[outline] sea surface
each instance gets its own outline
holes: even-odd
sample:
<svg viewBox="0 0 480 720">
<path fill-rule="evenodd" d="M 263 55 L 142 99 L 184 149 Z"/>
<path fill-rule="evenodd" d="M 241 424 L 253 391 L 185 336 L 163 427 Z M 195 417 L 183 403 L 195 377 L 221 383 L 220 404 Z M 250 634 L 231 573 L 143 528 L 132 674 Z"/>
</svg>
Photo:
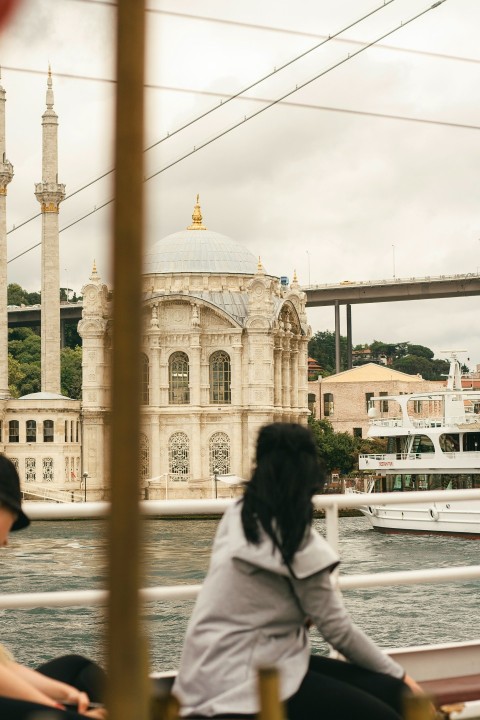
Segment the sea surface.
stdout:
<svg viewBox="0 0 480 720">
<path fill-rule="evenodd" d="M 345 604 L 355 621 L 382 647 L 391 647 L 480 639 L 480 581 L 355 590 L 344 593 Z M 1 593 L 104 588 L 105 584 L 105 546 L 103 521 L 36 521 L 25 531 L 11 534 L 10 547 L 0 550 Z M 350 574 L 478 564 L 480 551 L 480 541 L 431 536 L 381 535 L 374 532 L 365 517 L 340 518 L 342 572 Z M 78 608 L 52 609 L 38 608 L 30 610 L 0 610 L 1 641 L 11 650 L 18 661 L 33 666 L 64 653 L 75 652 L 103 662 L 105 657 L 103 642 L 105 620 L 102 608 Z M 146 543 L 145 586 L 197 583 L 202 580 L 207 569 L 211 545 L 218 521 L 214 519 L 199 520 L 147 519 L 145 535 Z M 156 603 L 145 605 L 144 622 L 150 646 L 151 667 L 155 670 L 170 670 L 178 665 L 184 633 L 194 601 Z M 325 645 L 313 631 L 312 644 L 318 652 L 326 652 Z M 316 528 L 324 534 L 324 520 L 315 520 Z"/>
</svg>

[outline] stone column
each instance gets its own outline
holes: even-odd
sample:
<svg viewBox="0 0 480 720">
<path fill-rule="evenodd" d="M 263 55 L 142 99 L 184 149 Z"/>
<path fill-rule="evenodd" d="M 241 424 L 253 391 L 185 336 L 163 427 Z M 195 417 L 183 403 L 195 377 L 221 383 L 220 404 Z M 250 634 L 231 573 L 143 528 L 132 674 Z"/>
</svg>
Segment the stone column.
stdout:
<svg viewBox="0 0 480 720">
<path fill-rule="evenodd" d="M 13 165 L 6 159 L 5 150 L 5 89 L 0 85 L 0 399 L 9 397 L 8 374 L 8 322 L 7 299 L 7 252 L 6 219 L 6 206 L 7 186 L 13 178 Z"/>
<path fill-rule="evenodd" d="M 158 338 L 156 337 L 151 338 L 150 353 L 151 358 L 150 367 L 150 386 L 149 390 L 150 396 L 150 405 L 157 407 L 160 403 L 160 350 L 158 346 Z"/>
<path fill-rule="evenodd" d="M 41 299 L 41 390 L 47 392 L 60 393 L 60 307 L 59 290 L 60 284 L 59 261 L 59 227 L 58 216 L 60 202 L 65 198 L 65 185 L 58 183 L 58 149 L 57 144 L 58 118 L 53 109 L 53 101 L 52 78 L 49 70 L 47 85 L 46 103 L 47 108 L 42 117 L 43 136 L 42 155 L 42 182 L 35 184 L 35 195 L 41 205 L 42 219 Z"/>
<path fill-rule="evenodd" d="M 242 360 L 242 345 L 241 336 L 235 336 L 232 348 L 231 379 L 231 399 L 232 405 L 238 407 L 242 405 L 243 383 Z"/>
<path fill-rule="evenodd" d="M 291 363 L 290 367 L 291 371 L 291 383 L 290 404 L 293 410 L 298 411 L 298 399 L 299 377 L 299 357 L 298 342 L 296 339 L 292 339 L 291 344 L 292 349 L 291 352 Z"/>
<path fill-rule="evenodd" d="M 274 405 L 276 409 L 280 408 L 282 404 L 282 341 L 280 337 L 276 336 L 275 338 L 274 357 Z"/>
</svg>

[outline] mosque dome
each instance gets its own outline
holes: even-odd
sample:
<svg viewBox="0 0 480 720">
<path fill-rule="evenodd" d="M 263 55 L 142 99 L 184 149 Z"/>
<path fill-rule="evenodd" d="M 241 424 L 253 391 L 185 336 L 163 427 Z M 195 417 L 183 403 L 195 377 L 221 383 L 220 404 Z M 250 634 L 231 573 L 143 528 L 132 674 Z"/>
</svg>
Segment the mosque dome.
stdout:
<svg viewBox="0 0 480 720">
<path fill-rule="evenodd" d="M 143 273 L 148 274 L 187 273 L 203 273 L 253 275 L 257 270 L 257 259 L 245 246 L 233 239 L 219 233 L 208 230 L 203 224 L 198 195 L 192 218 L 193 222 L 187 229 L 167 236 L 157 241 L 145 255 Z"/>
</svg>

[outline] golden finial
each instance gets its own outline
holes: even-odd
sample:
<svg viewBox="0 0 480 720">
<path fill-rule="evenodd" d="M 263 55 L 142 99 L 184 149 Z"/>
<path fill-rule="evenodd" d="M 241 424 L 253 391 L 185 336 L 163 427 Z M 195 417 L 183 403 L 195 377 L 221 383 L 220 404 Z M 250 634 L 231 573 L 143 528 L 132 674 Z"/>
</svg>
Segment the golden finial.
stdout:
<svg viewBox="0 0 480 720">
<path fill-rule="evenodd" d="M 199 201 L 199 193 L 196 197 L 196 202 L 192 216 L 193 224 L 187 227 L 188 230 L 204 230 L 208 229 L 202 224 L 202 215 L 200 206 Z"/>
<path fill-rule="evenodd" d="M 90 278 L 92 280 L 97 280 L 98 278 L 98 274 L 96 266 L 96 262 L 94 259 L 93 263 L 92 270 Z"/>
<path fill-rule="evenodd" d="M 257 266 L 257 271 L 262 272 L 263 270 L 263 266 L 261 261 L 261 257 L 259 255 Z"/>
<path fill-rule="evenodd" d="M 293 279 L 293 283 L 298 283 L 298 277 L 297 279 L 296 269 L 294 269 Z"/>
</svg>

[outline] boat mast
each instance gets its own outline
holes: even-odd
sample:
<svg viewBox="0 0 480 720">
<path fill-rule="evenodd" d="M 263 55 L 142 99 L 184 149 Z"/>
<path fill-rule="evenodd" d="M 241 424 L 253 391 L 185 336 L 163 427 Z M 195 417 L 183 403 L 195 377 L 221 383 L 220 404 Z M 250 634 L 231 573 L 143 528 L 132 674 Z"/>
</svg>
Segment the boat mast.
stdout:
<svg viewBox="0 0 480 720">
<path fill-rule="evenodd" d="M 144 0 L 117 0 L 117 53 L 116 74 L 117 80 L 115 144 L 115 199 L 112 234 L 114 298 L 113 305 L 112 399 L 111 422 L 111 512 L 108 525 L 109 594 L 107 642 L 109 680 L 107 702 L 110 717 L 115 720 L 148 720 L 148 675 L 146 646 L 141 637 L 139 590 L 142 571 L 142 543 L 139 504 L 140 347 L 141 333 L 141 278 L 143 246 L 143 160 L 145 19 Z"/>
</svg>

